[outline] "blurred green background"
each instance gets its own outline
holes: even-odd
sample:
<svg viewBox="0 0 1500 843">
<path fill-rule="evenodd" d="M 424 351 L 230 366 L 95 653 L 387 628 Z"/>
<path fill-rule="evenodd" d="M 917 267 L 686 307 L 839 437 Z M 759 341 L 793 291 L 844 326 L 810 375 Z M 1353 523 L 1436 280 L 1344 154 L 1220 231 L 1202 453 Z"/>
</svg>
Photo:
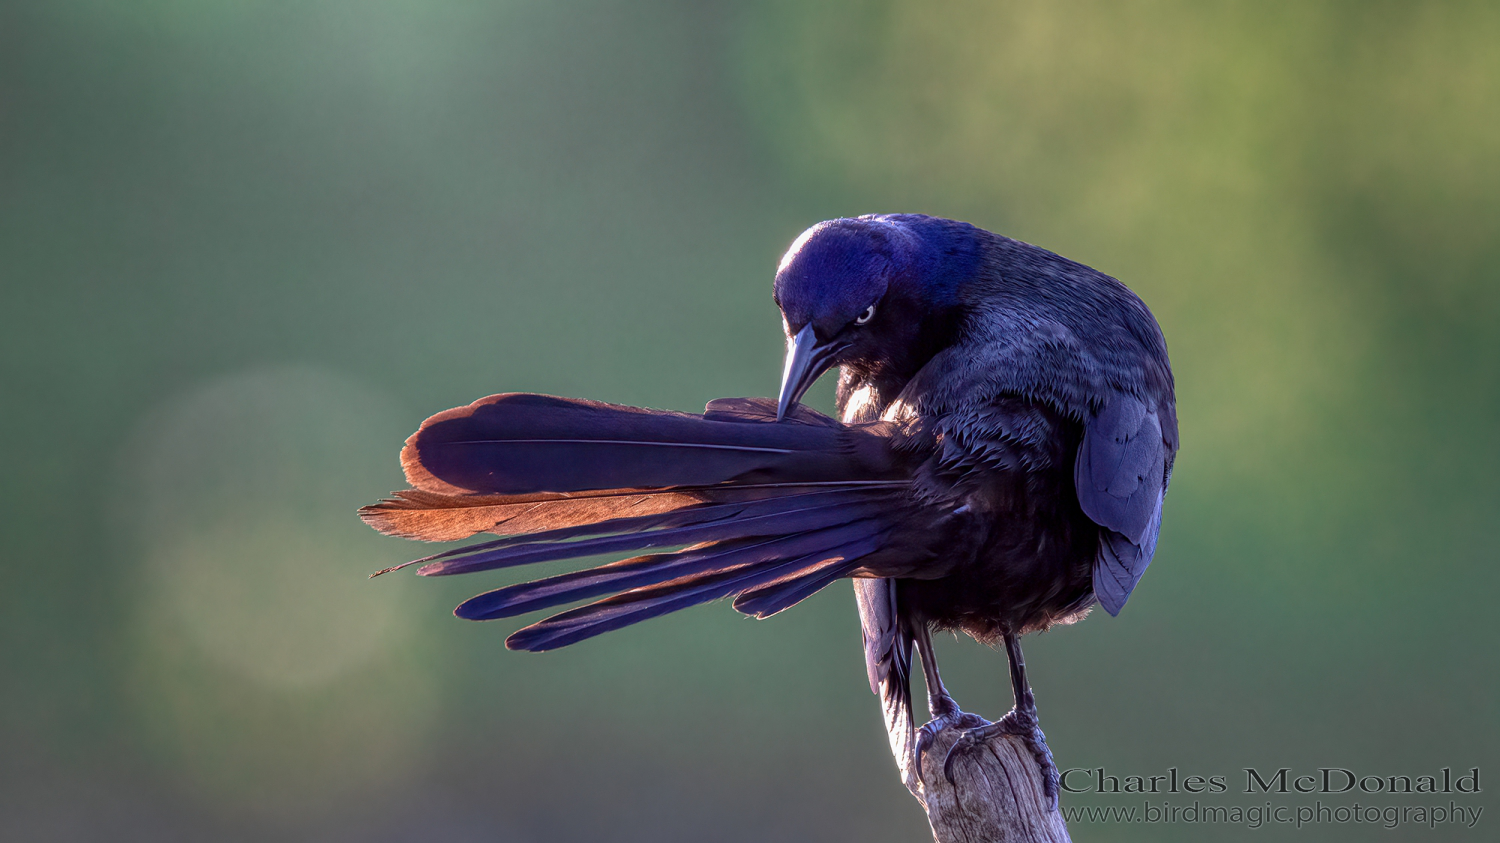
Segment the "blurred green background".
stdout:
<svg viewBox="0 0 1500 843">
<path fill-rule="evenodd" d="M 687 0 L 243 3 L 214 0 L 0 3 L 0 355 L 5 453 L 0 835 L 13 840 L 925 840 L 926 822 L 897 781 L 864 674 L 852 597 L 841 585 L 766 623 L 707 606 L 541 657 L 502 650 L 510 624 L 464 624 L 447 613 L 461 598 L 532 573 L 469 578 L 363 577 L 421 549 L 368 531 L 353 510 L 401 485 L 396 450 L 424 416 L 496 391 L 537 391 L 692 411 L 716 396 L 773 394 L 780 376 L 781 328 L 768 285 L 782 250 L 808 224 L 838 215 L 909 210 L 959 218 L 1050 248 L 1122 278 L 1155 310 L 1172 349 L 1183 441 L 1157 560 L 1125 612 L 1027 640 L 1045 731 L 1061 765 L 1125 775 L 1227 775 L 1232 791 L 1204 804 L 1262 804 L 1241 793 L 1244 767 L 1414 775 L 1481 767 L 1485 793 L 1458 798 L 1376 797 L 1366 803 L 1491 807 L 1500 735 L 1495 609 L 1500 483 L 1500 4 L 1481 2 L 692 3 Z M 944 639 L 939 652 L 964 707 L 997 717 L 1009 704 L 1002 654 Z M 1228 840 L 1300 836 L 1289 828 L 1074 824 L 1077 840 Z M 1304 840 L 1433 839 L 1427 828 L 1303 828 Z M 1441 839 L 1494 839 L 1489 810 L 1473 832 L 1448 827 Z M 1064 804 L 1134 805 L 1139 799 L 1083 795 Z"/>
</svg>

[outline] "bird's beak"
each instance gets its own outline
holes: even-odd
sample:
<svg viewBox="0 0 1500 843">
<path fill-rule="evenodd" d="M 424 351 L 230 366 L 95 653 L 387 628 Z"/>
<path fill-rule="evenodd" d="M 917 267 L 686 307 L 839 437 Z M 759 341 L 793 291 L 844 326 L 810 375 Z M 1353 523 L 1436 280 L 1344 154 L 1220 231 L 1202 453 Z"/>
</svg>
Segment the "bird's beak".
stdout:
<svg viewBox="0 0 1500 843">
<path fill-rule="evenodd" d="M 777 421 L 782 420 L 798 403 L 807 390 L 832 364 L 839 347 L 832 343 L 818 345 L 811 323 L 788 340 L 784 371 L 778 402 Z"/>
</svg>

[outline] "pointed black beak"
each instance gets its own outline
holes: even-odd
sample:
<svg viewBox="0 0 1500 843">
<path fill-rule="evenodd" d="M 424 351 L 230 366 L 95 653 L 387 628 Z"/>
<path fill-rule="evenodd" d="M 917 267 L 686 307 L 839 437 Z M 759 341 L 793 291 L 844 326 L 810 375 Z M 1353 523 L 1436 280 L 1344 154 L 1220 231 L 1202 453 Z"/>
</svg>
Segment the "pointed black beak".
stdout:
<svg viewBox="0 0 1500 843">
<path fill-rule="evenodd" d="M 794 408 L 808 389 L 833 363 L 835 356 L 842 346 L 832 343 L 819 345 L 810 323 L 788 340 L 784 371 L 778 402 L 777 421 L 782 420 L 788 412 Z"/>
</svg>

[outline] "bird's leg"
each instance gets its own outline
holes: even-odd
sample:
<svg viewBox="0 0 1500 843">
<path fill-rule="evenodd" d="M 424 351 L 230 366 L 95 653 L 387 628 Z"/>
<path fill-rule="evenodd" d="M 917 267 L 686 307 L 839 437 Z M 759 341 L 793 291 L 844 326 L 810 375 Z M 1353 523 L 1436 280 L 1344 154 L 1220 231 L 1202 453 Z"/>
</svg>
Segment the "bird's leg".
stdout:
<svg viewBox="0 0 1500 843">
<path fill-rule="evenodd" d="M 1041 769 L 1044 795 L 1048 798 L 1051 810 L 1057 810 L 1059 790 L 1059 774 L 1039 724 L 1035 699 L 1026 677 L 1024 662 L 1018 636 L 1007 632 L 1004 636 L 1014 698 L 1014 707 L 998 721 L 970 729 L 962 734 L 952 747 L 944 763 L 944 774 L 952 781 L 951 770 L 957 755 L 982 745 L 991 737 L 1000 734 L 1016 735 L 1024 739 Z"/>
<path fill-rule="evenodd" d="M 929 721 L 919 730 L 914 749 L 913 769 L 917 770 L 920 777 L 921 758 L 938 733 L 951 726 L 963 729 L 972 729 L 989 724 L 977 715 L 962 712 L 943 684 L 938 669 L 929 631 L 925 624 L 920 624 L 912 633 L 913 644 L 919 654 L 928 695 Z"/>
</svg>

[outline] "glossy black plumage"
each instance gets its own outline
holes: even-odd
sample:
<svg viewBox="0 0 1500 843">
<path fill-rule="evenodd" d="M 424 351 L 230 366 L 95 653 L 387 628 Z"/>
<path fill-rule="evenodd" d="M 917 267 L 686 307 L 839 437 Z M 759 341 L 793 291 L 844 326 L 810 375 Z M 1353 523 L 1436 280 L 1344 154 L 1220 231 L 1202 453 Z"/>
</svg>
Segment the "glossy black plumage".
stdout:
<svg viewBox="0 0 1500 843">
<path fill-rule="evenodd" d="M 401 459 L 413 489 L 361 512 L 376 529 L 412 538 L 449 539 L 489 531 L 505 537 L 429 559 L 422 574 L 455 574 L 600 553 L 683 547 L 484 593 L 459 606 L 459 616 L 488 620 L 615 594 L 534 624 L 507 640 L 513 649 L 550 649 L 697 603 L 734 596 L 736 609 L 762 617 L 777 612 L 838 578 L 855 577 L 871 685 L 882 696 L 898 755 L 912 743 L 909 671 L 913 649 L 922 653 L 935 711 L 952 704 L 938 679 L 927 636 L 932 628 L 960 629 L 985 642 L 1005 638 L 1016 678 L 1025 684 L 1017 636 L 1079 618 L 1096 601 L 1118 614 L 1153 556 L 1177 443 L 1173 385 L 1163 337 L 1145 305 L 1116 280 L 1044 250 L 953 221 L 912 214 L 821 222 L 798 239 L 778 269 L 774 294 L 786 322 L 788 356 L 780 400 L 734 399 L 713 402 L 702 417 L 532 395 L 500 395 L 434 416 L 409 440 Z M 838 422 L 796 406 L 806 386 L 833 365 L 841 367 Z"/>
<path fill-rule="evenodd" d="M 505 537 L 420 560 L 422 575 L 454 575 L 596 554 L 693 545 L 682 550 L 645 556 L 487 592 L 458 607 L 459 617 L 491 620 L 633 588 L 628 615 L 615 600 L 544 620 L 507 640 L 516 649 L 547 649 L 695 603 L 736 595 L 738 609 L 766 616 L 805 596 L 803 588 L 851 574 L 858 560 L 880 550 L 907 489 L 902 455 L 889 445 L 896 428 L 882 423 L 850 427 L 805 409 L 777 424 L 772 402 L 760 398 L 714 401 L 702 417 L 533 395 L 499 395 L 431 417 L 409 441 L 401 459 L 414 489 L 361 511 L 366 521 L 384 532 L 416 539 L 494 530 Z M 644 478 L 641 488 L 605 489 L 623 475 Z"/>
</svg>

